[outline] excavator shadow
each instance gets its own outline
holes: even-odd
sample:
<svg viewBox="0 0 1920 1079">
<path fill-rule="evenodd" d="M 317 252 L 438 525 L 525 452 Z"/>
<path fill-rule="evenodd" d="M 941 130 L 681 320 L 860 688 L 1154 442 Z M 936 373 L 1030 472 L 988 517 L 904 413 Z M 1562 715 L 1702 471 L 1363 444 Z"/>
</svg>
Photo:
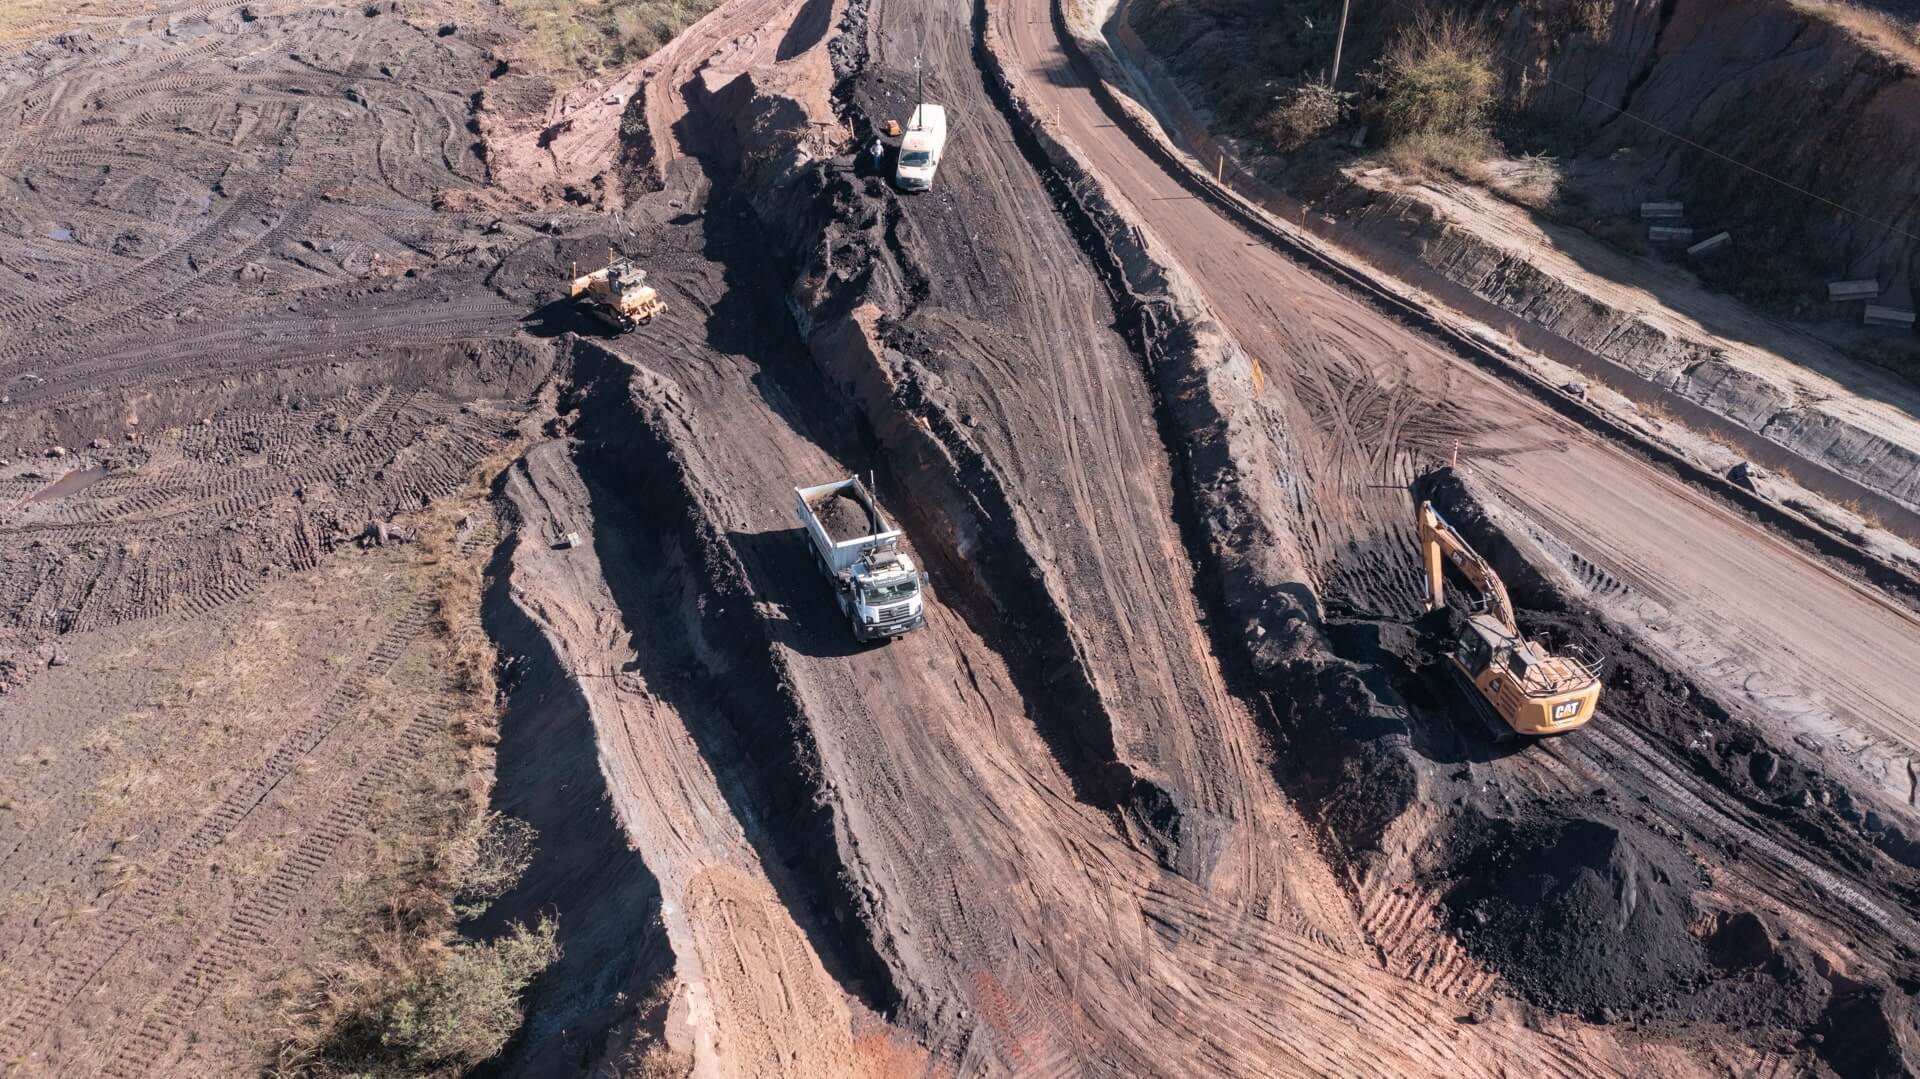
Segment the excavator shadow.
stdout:
<svg viewBox="0 0 1920 1079">
<path fill-rule="evenodd" d="M 1447 609 L 1426 614 L 1412 625 L 1416 646 L 1405 660 L 1405 674 L 1399 689 L 1408 709 L 1410 731 L 1416 750 L 1435 761 L 1485 763 L 1525 752 L 1535 739 L 1517 733 L 1497 715 L 1446 656 L 1457 633 L 1459 612 Z"/>
<path fill-rule="evenodd" d="M 1326 629 L 1338 655 L 1359 665 L 1377 698 L 1403 705 L 1408 738 L 1415 753 L 1436 764 L 1488 763 L 1527 750 L 1529 742 L 1505 727 L 1463 686 L 1444 659 L 1452 622 L 1441 611 L 1410 624 L 1363 618 L 1329 620 Z"/>
<path fill-rule="evenodd" d="M 554 338 L 570 332 L 582 337 L 601 339 L 613 339 L 623 336 L 604 321 L 595 317 L 577 302 L 567 298 L 562 298 L 544 304 L 521 319 L 521 328 L 534 337 L 543 339 Z"/>
</svg>

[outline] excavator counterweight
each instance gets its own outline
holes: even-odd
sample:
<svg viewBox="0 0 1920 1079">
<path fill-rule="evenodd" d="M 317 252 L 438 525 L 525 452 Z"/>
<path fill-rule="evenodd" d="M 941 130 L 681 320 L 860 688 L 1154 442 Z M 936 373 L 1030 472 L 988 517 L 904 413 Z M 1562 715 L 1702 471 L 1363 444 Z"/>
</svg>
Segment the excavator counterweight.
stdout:
<svg viewBox="0 0 1920 1079">
<path fill-rule="evenodd" d="M 1595 713 L 1600 689 L 1598 664 L 1574 655 L 1554 655 L 1521 632 L 1506 587 L 1492 567 L 1429 502 L 1420 503 L 1417 512 L 1418 534 L 1426 576 L 1425 608 L 1430 612 L 1445 607 L 1445 574 L 1448 566 L 1480 593 L 1447 662 L 1494 715 L 1515 733 L 1526 735 L 1560 734 L 1585 724 Z"/>
</svg>

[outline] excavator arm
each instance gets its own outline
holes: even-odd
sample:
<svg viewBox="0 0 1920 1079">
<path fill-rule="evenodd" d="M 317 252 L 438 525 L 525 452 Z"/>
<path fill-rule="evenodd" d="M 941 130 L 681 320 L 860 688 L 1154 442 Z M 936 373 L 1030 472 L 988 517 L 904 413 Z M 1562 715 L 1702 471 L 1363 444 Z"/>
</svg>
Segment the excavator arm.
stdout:
<svg viewBox="0 0 1920 1079">
<path fill-rule="evenodd" d="M 1418 535 L 1424 560 L 1427 592 L 1424 605 L 1429 612 L 1445 605 L 1444 567 L 1448 562 L 1481 593 L 1487 612 L 1518 638 L 1519 629 L 1511 602 L 1503 583 L 1493 569 L 1433 507 L 1431 502 L 1421 502 L 1418 513 Z"/>
</svg>

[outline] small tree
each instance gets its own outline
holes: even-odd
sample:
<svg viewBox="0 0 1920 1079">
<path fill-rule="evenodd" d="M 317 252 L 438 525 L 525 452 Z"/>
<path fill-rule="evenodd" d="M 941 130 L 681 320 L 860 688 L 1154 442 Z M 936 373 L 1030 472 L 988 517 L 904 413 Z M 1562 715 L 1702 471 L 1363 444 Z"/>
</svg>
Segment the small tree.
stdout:
<svg viewBox="0 0 1920 1079">
<path fill-rule="evenodd" d="M 560 956 L 555 922 L 547 918 L 531 929 L 516 923 L 506 935 L 489 943 L 462 941 L 417 965 L 403 980 L 370 997 L 350 1004 L 337 1027 L 299 1063 L 280 1072 L 323 1079 L 418 1079 L 457 1076 L 498 1054 L 520 1025 L 522 992 Z"/>
</svg>

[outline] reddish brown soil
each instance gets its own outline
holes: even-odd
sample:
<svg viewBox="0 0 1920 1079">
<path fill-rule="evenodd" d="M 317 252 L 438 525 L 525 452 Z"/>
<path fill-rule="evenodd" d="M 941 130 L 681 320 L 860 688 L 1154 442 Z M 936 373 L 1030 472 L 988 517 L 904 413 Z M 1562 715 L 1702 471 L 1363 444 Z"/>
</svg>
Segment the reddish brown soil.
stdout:
<svg viewBox="0 0 1920 1079">
<path fill-rule="evenodd" d="M 62 748 L 157 693 L 147 666 L 243 651 L 134 633 L 191 634 L 250 609 L 238 581 L 288 589 L 382 555 L 327 551 L 366 524 L 439 497 L 518 427 L 542 438 L 500 477 L 484 621 L 504 660 L 495 804 L 541 829 L 535 870 L 473 929 L 557 911 L 566 954 L 497 1067 L 509 1074 L 611 1074 L 662 1048 L 713 1074 L 1699 1074 L 1898 1065 L 1916 879 L 1897 833 L 1622 631 L 1545 586 L 1522 597 L 1534 625 L 1587 636 L 1616 660 L 1606 721 L 1557 742 L 1501 751 L 1472 732 L 1432 671 L 1437 629 L 1416 624 L 1405 484 L 1452 440 L 1524 477 L 1531 447 L 1561 438 L 1616 491 L 1687 508 L 1702 544 L 1762 529 L 1468 367 L 1431 337 L 1185 197 L 1153 210 L 1141 190 L 1184 190 L 1103 121 L 1037 5 L 741 0 L 696 25 L 650 66 L 564 99 L 497 63 L 500 27 L 411 22 L 386 8 L 286 15 L 216 8 L 126 27 L 125 40 L 41 45 L 6 60 L 29 75 L 1 100 L 36 136 L 5 151 L 31 166 L 9 191 L 6 260 L 53 259 L 8 307 L 6 441 L 106 477 L 17 479 L 3 587 L 16 590 L 14 693 L 34 719 L 0 731 L 32 778 L 18 899 L 0 918 L 30 975 L 6 986 L 0 1048 L 38 1074 L 199 1070 L 237 1035 L 207 1005 L 215 986 L 287 958 L 259 941 L 293 932 L 307 905 L 215 906 L 183 924 L 163 916 L 202 895 L 222 841 L 283 803 L 289 854 L 262 895 L 295 896 L 333 872 L 344 825 L 315 807 L 362 813 L 413 728 L 379 742 L 340 742 L 429 617 L 339 598 L 364 623 L 305 669 L 235 698 L 297 725 L 242 733 L 216 762 L 162 762 L 206 798 L 172 803 L 138 884 L 99 879 L 119 840 L 85 797 L 102 770 Z M 882 648 L 853 642 L 792 516 L 792 486 L 866 471 L 932 575 L 927 627 Z M 906 198 L 829 153 L 910 105 L 918 55 L 953 131 L 935 190 Z M 647 267 L 671 310 L 638 334 L 612 337 L 556 297 L 559 276 L 615 245 Z M 1169 280 L 1122 209 L 1219 256 L 1200 285 L 1258 340 L 1258 367 Z M 1751 555 L 1807 589 L 1826 569 L 1781 543 Z M 155 254 L 114 253 L 110 233 L 161 220 Z M 30 897 L 78 871 L 77 914 Z M 1097 150 L 1079 167 L 1042 136 L 1063 126 Z M 45 206 L 76 222 L 73 241 L 28 234 Z M 1145 184 L 1118 207 L 1103 184 Z"/>
</svg>

